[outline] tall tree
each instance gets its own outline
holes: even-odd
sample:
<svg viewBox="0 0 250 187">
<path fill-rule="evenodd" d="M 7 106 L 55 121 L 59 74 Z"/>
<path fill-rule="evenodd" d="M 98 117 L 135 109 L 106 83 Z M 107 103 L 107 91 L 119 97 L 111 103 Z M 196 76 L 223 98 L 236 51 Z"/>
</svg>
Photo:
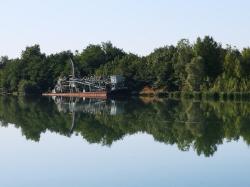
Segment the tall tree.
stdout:
<svg viewBox="0 0 250 187">
<path fill-rule="evenodd" d="M 202 84 L 202 82 L 204 78 L 204 61 L 202 57 L 194 57 L 190 63 L 186 65 L 186 69 L 187 75 L 186 84 L 185 86 L 187 90 L 192 91 L 200 91 L 200 88 Z"/>
<path fill-rule="evenodd" d="M 176 83 L 178 87 L 178 90 L 182 90 L 184 86 L 186 78 L 187 78 L 187 74 L 185 69 L 187 64 L 190 63 L 194 55 L 193 51 L 192 46 L 189 41 L 190 40 L 184 39 L 183 39 L 179 41 L 177 45 L 177 51 L 175 55 L 175 61 L 174 65 L 175 75 L 177 81 Z"/>
<path fill-rule="evenodd" d="M 230 46 L 227 50 L 224 62 L 224 72 L 227 77 L 229 77 L 240 78 L 242 74 L 241 59 L 241 53 L 236 49 L 232 49 Z"/>
<path fill-rule="evenodd" d="M 249 78 L 250 76 L 250 48 L 244 48 L 242 52 L 242 73 L 244 74 L 242 74 L 245 78 Z"/>
<path fill-rule="evenodd" d="M 105 54 L 100 45 L 90 45 L 81 52 L 83 53 L 80 53 L 78 58 L 79 62 L 80 74 L 83 76 L 89 75 L 94 73 L 95 69 L 99 68 L 102 64 L 105 64 L 106 60 Z"/>
<path fill-rule="evenodd" d="M 108 42 L 103 42 L 102 45 L 102 50 L 104 51 L 106 59 L 104 60 L 107 62 L 113 61 L 115 58 L 119 58 L 123 57 L 126 53 L 121 49 L 118 48 L 114 46 L 113 45 L 110 41 Z"/>
<path fill-rule="evenodd" d="M 203 58 L 204 62 L 204 66 L 205 76 L 207 76 L 210 80 L 212 83 L 222 72 L 223 68 L 223 51 L 221 45 L 216 42 L 212 37 L 206 36 L 205 35 L 204 39 L 198 38 L 195 44 L 194 45 L 194 51 L 196 56 L 200 56 Z"/>
<path fill-rule="evenodd" d="M 9 60 L 8 56 L 3 56 L 1 57 L 0 58 L 0 69 L 1 69 L 7 64 Z"/>
<path fill-rule="evenodd" d="M 174 81 L 175 81 L 173 64 L 174 62 L 174 58 L 176 51 L 176 47 L 172 46 L 164 46 L 166 47 L 159 48 L 155 50 L 154 51 L 154 52 L 147 56 L 147 64 L 146 68 L 137 70 L 140 71 L 148 71 L 148 82 L 150 82 L 151 86 L 161 87 L 165 88 L 169 90 L 174 90 L 176 89 Z"/>
</svg>

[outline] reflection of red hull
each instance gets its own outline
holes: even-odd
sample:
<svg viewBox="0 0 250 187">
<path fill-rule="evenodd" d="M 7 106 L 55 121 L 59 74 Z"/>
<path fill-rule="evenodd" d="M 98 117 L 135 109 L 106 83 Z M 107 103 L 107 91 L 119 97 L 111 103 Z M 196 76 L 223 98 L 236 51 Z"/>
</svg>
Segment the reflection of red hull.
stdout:
<svg viewBox="0 0 250 187">
<path fill-rule="evenodd" d="M 89 98 L 97 98 L 106 99 L 108 94 L 107 93 L 106 91 L 100 91 L 98 92 L 88 92 L 72 93 L 44 93 L 41 95 L 46 96 L 54 96 L 69 97 L 74 97 Z"/>
</svg>

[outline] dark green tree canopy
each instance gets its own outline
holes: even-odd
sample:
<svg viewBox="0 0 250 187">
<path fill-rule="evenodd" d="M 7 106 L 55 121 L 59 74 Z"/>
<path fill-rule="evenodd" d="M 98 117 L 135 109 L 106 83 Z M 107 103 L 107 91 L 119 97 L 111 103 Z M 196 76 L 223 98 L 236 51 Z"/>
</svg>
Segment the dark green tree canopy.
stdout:
<svg viewBox="0 0 250 187">
<path fill-rule="evenodd" d="M 75 71 L 77 76 L 89 76 L 94 74 L 108 76 L 114 74 L 120 74 L 125 76 L 128 88 L 132 90 L 140 90 L 145 87 L 169 91 L 183 91 L 187 90 L 192 91 L 209 91 L 238 92 L 236 91 L 246 92 L 250 92 L 250 85 L 249 81 L 250 75 L 250 48 L 245 48 L 241 51 L 235 48 L 230 47 L 224 48 L 210 36 L 206 36 L 203 38 L 198 38 L 195 43 L 190 43 L 188 39 L 183 39 L 178 42 L 176 46 L 167 46 L 158 48 L 148 55 L 144 56 L 139 56 L 135 54 L 125 52 L 121 49 L 114 46 L 111 42 L 107 42 L 95 45 L 90 44 L 80 52 L 63 51 L 55 54 L 47 55 L 41 52 L 39 45 L 27 47 L 22 53 L 20 58 L 14 59 L 9 59 L 6 57 L 0 57 L 0 89 L 9 92 L 15 92 L 20 91 L 23 84 L 19 85 L 22 82 L 27 81 L 37 89 L 37 93 L 45 92 L 52 89 L 60 76 L 67 76 L 71 74 L 71 66 L 69 62 L 69 58 L 73 59 L 75 66 Z"/>
<path fill-rule="evenodd" d="M 222 73 L 223 67 L 223 52 L 221 45 L 216 42 L 212 37 L 206 36 L 204 39 L 198 38 L 194 46 L 194 52 L 196 56 L 200 56 L 204 59 L 205 67 L 204 65 L 205 75 L 208 77 L 213 80 L 214 80 Z"/>
</svg>

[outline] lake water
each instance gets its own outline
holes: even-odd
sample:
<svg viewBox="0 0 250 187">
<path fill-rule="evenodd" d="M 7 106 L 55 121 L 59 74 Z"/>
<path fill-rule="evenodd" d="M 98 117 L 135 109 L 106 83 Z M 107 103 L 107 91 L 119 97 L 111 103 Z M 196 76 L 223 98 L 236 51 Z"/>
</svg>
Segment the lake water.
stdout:
<svg viewBox="0 0 250 187">
<path fill-rule="evenodd" d="M 115 100 L 103 101 L 99 100 L 54 98 L 36 98 L 0 97 L 0 186 L 7 187 L 53 187 L 57 186 L 64 187 L 76 187 L 80 186 L 95 187 L 167 187 L 190 187 L 233 186 L 250 187 L 249 173 L 250 169 L 250 102 L 225 102 L 205 101 L 201 102 L 188 100 L 180 101 L 176 100 L 146 99 Z"/>
</svg>

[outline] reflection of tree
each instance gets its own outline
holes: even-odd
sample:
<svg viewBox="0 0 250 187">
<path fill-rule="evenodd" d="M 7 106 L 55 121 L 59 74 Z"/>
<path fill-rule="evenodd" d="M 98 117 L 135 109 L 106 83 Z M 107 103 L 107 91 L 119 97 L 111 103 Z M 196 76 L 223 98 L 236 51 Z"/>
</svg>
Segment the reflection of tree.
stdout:
<svg viewBox="0 0 250 187">
<path fill-rule="evenodd" d="M 79 111 L 74 111 L 75 119 L 75 125 L 72 129 L 72 111 L 68 110 L 59 111 L 53 100 L 42 98 L 34 100 L 30 99 L 6 97 L 0 99 L 0 117 L 2 126 L 6 126 L 10 123 L 21 128 L 24 136 L 28 139 L 39 141 L 40 135 L 47 130 L 58 133 L 65 136 L 70 136 L 72 132 L 80 135 L 90 143 L 99 143 L 105 145 L 109 145 L 129 134 L 134 134 L 138 132 L 143 132 L 152 135 L 156 141 L 163 142 L 166 144 L 176 144 L 180 150 L 188 150 L 191 148 L 195 149 L 198 155 L 203 154 L 206 156 L 212 156 L 216 150 L 218 145 L 223 143 L 224 139 L 229 140 L 238 140 L 241 136 L 247 144 L 250 144 L 250 103 L 214 102 L 204 102 L 178 101 L 170 100 L 162 102 L 150 103 L 146 104 L 138 100 L 120 102 L 116 102 L 117 107 L 122 106 L 123 112 L 113 116 L 109 112 L 111 104 L 109 100 L 100 110 L 103 112 L 87 113 L 83 104 L 75 103 Z M 93 111 L 92 109 L 88 108 L 88 111 Z M 95 111 L 98 111 L 95 104 Z"/>
</svg>

